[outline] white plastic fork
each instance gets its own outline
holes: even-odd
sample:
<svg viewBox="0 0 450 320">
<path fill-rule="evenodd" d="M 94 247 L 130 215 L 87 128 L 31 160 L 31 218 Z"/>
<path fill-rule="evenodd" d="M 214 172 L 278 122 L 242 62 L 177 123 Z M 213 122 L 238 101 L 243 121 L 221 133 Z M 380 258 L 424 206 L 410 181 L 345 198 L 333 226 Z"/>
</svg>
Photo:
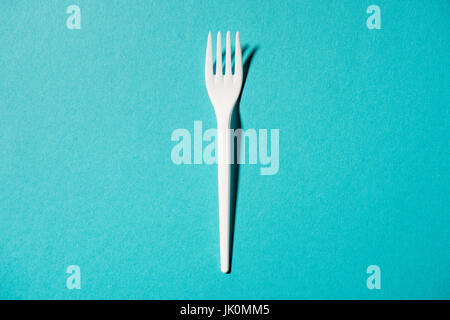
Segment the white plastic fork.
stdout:
<svg viewBox="0 0 450 320">
<path fill-rule="evenodd" d="M 230 163 L 231 158 L 230 145 L 230 136 L 229 131 L 232 112 L 241 90 L 243 77 L 242 62 L 242 56 L 239 37 L 239 32 L 236 33 L 235 50 L 235 62 L 234 75 L 232 74 L 230 32 L 228 31 L 226 37 L 226 45 L 225 76 L 222 72 L 222 59 L 221 36 L 220 31 L 217 36 L 216 61 L 216 74 L 213 73 L 212 46 L 211 32 L 209 32 L 206 52 L 205 73 L 205 81 L 209 97 L 214 107 L 217 121 L 217 135 L 218 139 L 217 144 L 218 174 L 219 206 L 220 250 L 221 271 L 225 273 L 230 272 L 230 232 Z"/>
</svg>

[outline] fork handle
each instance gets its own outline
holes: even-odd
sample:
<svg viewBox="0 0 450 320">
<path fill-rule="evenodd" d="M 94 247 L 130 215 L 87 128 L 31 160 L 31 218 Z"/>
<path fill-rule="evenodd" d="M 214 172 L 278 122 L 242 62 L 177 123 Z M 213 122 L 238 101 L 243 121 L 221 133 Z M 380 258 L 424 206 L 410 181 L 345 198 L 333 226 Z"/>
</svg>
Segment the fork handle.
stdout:
<svg viewBox="0 0 450 320">
<path fill-rule="evenodd" d="M 230 171 L 230 161 L 231 155 L 230 150 L 231 144 L 229 131 L 230 125 L 230 116 L 224 117 L 217 117 L 217 125 L 218 143 L 217 148 L 218 170 L 218 187 L 219 209 L 220 248 L 221 271 L 227 274 L 230 270 L 230 249 L 231 245 L 230 240 Z"/>
</svg>

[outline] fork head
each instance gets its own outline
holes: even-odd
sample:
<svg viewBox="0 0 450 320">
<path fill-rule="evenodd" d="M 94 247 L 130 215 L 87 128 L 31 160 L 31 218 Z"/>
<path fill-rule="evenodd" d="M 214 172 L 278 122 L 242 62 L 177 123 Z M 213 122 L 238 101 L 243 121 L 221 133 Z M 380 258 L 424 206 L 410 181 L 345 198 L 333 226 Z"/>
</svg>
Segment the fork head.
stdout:
<svg viewBox="0 0 450 320">
<path fill-rule="evenodd" d="M 234 74 L 232 74 L 230 32 L 228 30 L 226 37 L 225 75 L 222 71 L 222 60 L 221 37 L 220 31 L 217 36 L 216 61 L 216 74 L 213 73 L 212 42 L 211 32 L 209 32 L 206 52 L 205 71 L 205 77 L 206 85 L 209 97 L 214 107 L 216 114 L 229 112 L 230 114 L 239 96 L 242 86 L 243 75 L 242 64 L 242 56 L 239 36 L 239 32 L 236 33 L 235 50 L 235 61 Z"/>
</svg>

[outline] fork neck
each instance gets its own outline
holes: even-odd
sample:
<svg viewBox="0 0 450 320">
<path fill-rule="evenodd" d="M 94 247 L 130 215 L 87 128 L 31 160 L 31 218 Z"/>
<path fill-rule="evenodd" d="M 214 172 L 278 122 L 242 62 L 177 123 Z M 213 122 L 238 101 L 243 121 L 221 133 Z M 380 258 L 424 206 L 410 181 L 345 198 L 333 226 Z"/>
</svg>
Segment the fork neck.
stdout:
<svg viewBox="0 0 450 320">
<path fill-rule="evenodd" d="M 216 108 L 215 111 L 218 129 L 229 129 L 231 120 L 232 110 L 233 112 L 233 107 L 222 107 L 220 108 Z"/>
</svg>

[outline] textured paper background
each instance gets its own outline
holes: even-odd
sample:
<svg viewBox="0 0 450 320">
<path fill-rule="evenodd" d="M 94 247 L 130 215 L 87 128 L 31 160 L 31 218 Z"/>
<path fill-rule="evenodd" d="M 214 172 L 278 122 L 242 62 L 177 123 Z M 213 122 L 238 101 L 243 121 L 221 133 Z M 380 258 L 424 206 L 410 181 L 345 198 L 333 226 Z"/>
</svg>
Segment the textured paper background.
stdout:
<svg viewBox="0 0 450 320">
<path fill-rule="evenodd" d="M 448 1 L 112 1 L 58 1 L 1 1 L 0 13 L 0 298 L 68 299 L 91 298 L 201 299 L 402 298 L 450 298 L 449 171 L 449 100 L 450 5 Z M 224 275 L 219 272 L 219 256 L 216 166 L 172 164 L 170 135 L 175 128 L 193 129 L 193 120 L 202 120 L 204 129 L 215 127 L 215 117 L 204 86 L 204 57 L 208 31 L 240 31 L 242 44 L 257 49 L 252 61 L 239 110 L 243 129 L 280 128 L 280 171 L 275 176 L 260 176 L 259 166 L 243 165 L 240 169 L 232 274 Z M 82 276 L 82 290 L 67 290 L 65 267 L 79 264 Z M 65 9 L 70 4 L 80 5 L 82 30 L 67 30 Z M 382 290 L 366 289 L 366 267 L 373 264 L 381 266 Z M 373 3 L 381 7 L 382 30 L 368 30 L 366 8 Z"/>
</svg>

